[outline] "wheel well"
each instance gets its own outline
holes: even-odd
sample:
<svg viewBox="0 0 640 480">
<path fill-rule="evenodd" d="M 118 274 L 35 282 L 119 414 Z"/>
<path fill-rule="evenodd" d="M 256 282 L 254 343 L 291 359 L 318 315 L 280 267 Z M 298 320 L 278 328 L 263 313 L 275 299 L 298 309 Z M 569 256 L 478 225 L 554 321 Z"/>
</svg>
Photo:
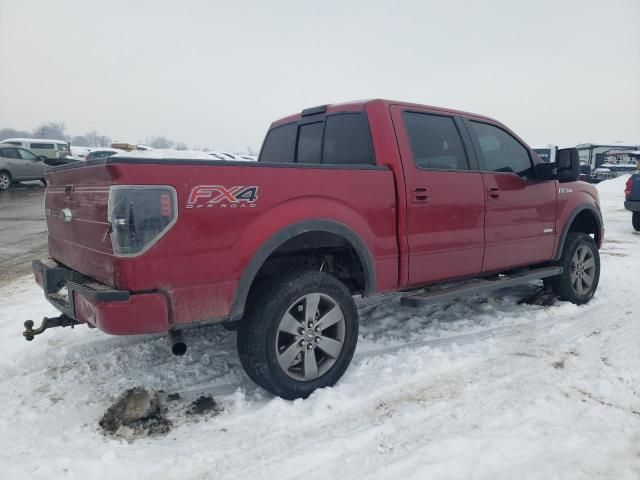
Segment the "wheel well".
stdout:
<svg viewBox="0 0 640 480">
<path fill-rule="evenodd" d="M 596 245 L 601 246 L 601 237 L 600 239 L 601 232 L 599 227 L 599 223 L 594 213 L 587 209 L 586 209 L 579 212 L 573 220 L 569 228 L 568 232 L 580 232 L 588 234 L 594 238 Z"/>
<path fill-rule="evenodd" d="M 309 231 L 297 235 L 287 240 L 274 250 L 264 262 L 257 273 L 250 288 L 248 298 L 264 280 L 272 276 L 281 275 L 283 271 L 302 270 L 310 270 L 323 271 L 331 274 L 343 282 L 352 294 L 364 293 L 367 286 L 362 260 L 353 245 L 339 234 L 322 231 Z"/>
</svg>

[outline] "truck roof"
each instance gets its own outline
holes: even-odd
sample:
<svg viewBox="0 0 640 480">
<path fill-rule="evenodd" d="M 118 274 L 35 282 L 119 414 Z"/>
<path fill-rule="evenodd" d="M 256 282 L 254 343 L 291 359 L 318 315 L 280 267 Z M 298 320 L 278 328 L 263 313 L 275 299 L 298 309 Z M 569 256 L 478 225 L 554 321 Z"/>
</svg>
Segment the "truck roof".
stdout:
<svg viewBox="0 0 640 480">
<path fill-rule="evenodd" d="M 445 113 L 469 116 L 489 120 L 493 122 L 500 123 L 496 120 L 486 116 L 468 112 L 452 109 L 408 102 L 385 99 L 367 99 L 323 105 L 306 109 L 301 112 L 284 117 L 272 122 L 271 127 L 278 126 L 298 120 L 308 112 L 318 109 L 320 111 L 326 111 L 326 113 L 333 113 L 355 111 L 363 111 L 369 103 L 381 103 L 387 107 L 394 105 L 424 109 Z"/>
</svg>

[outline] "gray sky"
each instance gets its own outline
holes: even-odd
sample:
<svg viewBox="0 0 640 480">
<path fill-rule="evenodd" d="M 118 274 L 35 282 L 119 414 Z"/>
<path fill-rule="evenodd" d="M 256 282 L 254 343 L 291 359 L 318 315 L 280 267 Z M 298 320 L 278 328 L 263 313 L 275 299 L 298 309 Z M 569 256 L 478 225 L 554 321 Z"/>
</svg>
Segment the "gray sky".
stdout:
<svg viewBox="0 0 640 480">
<path fill-rule="evenodd" d="M 182 1 L 0 0 L 0 126 L 32 130 L 41 122 L 64 121 L 70 134 L 81 134 L 94 129 L 115 139 L 135 142 L 157 134 L 191 145 L 236 150 L 259 147 L 270 121 L 310 106 L 354 99 L 382 97 L 461 109 L 492 116 L 507 124 L 530 144 L 596 142 L 622 140 L 640 142 L 640 0 L 588 1 L 584 0 L 382 1 Z"/>
</svg>

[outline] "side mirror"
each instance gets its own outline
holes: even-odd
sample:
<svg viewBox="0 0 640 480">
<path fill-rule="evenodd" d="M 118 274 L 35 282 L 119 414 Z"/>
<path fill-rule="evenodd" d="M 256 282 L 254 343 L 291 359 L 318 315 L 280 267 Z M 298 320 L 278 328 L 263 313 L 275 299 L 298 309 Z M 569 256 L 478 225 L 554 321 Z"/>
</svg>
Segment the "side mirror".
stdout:
<svg viewBox="0 0 640 480">
<path fill-rule="evenodd" d="M 535 171 L 536 179 L 543 181 L 549 180 L 553 180 L 557 178 L 556 169 L 556 164 L 549 163 L 541 163 L 535 164 Z"/>
<path fill-rule="evenodd" d="M 40 161 L 41 161 L 45 162 L 48 158 L 45 156 L 39 156 L 36 158 Z"/>
<path fill-rule="evenodd" d="M 578 181 L 580 178 L 580 166 L 578 150 L 575 148 L 567 148 L 565 149 L 559 149 L 556 154 L 556 160 L 555 164 L 557 171 L 557 178 L 560 183 Z"/>
</svg>

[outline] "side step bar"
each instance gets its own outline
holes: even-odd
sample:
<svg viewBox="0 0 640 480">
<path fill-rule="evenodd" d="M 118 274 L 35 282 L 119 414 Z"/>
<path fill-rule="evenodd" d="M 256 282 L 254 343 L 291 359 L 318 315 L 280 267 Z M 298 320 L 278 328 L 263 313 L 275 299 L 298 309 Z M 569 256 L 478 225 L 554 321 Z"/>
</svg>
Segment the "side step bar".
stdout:
<svg viewBox="0 0 640 480">
<path fill-rule="evenodd" d="M 563 271 L 562 267 L 556 266 L 551 267 L 544 267 L 510 275 L 501 276 L 494 280 L 480 279 L 471 281 L 462 285 L 446 288 L 432 287 L 421 293 L 405 296 L 401 298 L 401 306 L 420 308 L 421 307 L 455 299 L 460 297 L 483 293 L 497 289 L 514 286 L 526 283 L 533 280 L 541 279 L 560 275 Z"/>
</svg>

